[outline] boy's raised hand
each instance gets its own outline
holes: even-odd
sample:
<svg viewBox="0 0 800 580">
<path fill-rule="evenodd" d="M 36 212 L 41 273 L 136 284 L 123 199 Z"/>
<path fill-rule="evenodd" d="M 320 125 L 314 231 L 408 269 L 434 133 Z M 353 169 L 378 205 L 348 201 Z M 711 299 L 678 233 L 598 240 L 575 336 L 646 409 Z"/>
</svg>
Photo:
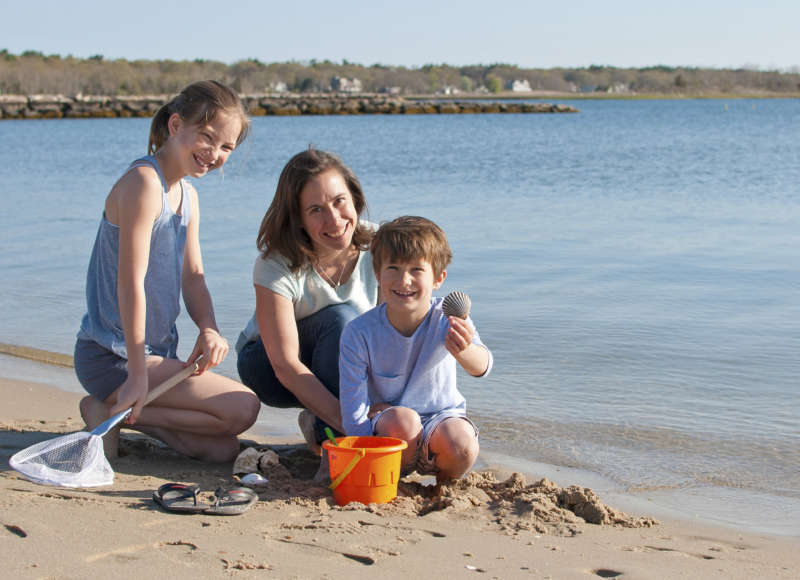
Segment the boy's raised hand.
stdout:
<svg viewBox="0 0 800 580">
<path fill-rule="evenodd" d="M 459 317 L 449 317 L 450 326 L 445 341 L 446 348 L 466 371 L 473 376 L 481 376 L 487 371 L 489 363 L 489 351 L 484 347 L 478 346 L 472 342 L 475 332 L 475 328 Z"/>
<path fill-rule="evenodd" d="M 452 355 L 456 357 L 471 345 L 475 330 L 462 319 L 454 316 L 448 317 L 450 327 L 445 339 L 445 345 L 447 349 Z"/>
</svg>

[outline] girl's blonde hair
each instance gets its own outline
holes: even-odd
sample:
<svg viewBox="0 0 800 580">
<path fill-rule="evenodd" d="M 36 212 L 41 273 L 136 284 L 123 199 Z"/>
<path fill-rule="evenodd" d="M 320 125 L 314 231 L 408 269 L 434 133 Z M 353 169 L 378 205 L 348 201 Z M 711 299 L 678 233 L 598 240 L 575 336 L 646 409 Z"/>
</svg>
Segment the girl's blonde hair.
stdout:
<svg viewBox="0 0 800 580">
<path fill-rule="evenodd" d="M 205 125 L 212 122 L 218 113 L 222 111 L 235 114 L 240 118 L 242 127 L 236 142 L 236 146 L 243 142 L 248 134 L 250 123 L 243 105 L 237 94 L 224 84 L 211 80 L 206 80 L 193 83 L 184 88 L 180 93 L 160 108 L 153 118 L 151 124 L 148 146 L 148 154 L 155 154 L 167 141 L 169 137 L 168 121 L 172 114 L 178 113 L 185 122 L 194 125 Z"/>
</svg>

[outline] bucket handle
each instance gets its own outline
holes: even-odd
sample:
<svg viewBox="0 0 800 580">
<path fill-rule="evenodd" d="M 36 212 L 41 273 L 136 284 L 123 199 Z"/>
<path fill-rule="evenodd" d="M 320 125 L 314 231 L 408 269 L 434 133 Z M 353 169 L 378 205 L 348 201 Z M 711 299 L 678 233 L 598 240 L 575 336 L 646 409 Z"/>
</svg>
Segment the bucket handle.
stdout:
<svg viewBox="0 0 800 580">
<path fill-rule="evenodd" d="M 329 486 L 330 490 L 335 490 L 349 474 L 355 467 L 358 462 L 366 455 L 366 448 L 358 448 L 359 454 L 354 456 L 348 464 L 340 474 L 333 480 Z"/>
</svg>

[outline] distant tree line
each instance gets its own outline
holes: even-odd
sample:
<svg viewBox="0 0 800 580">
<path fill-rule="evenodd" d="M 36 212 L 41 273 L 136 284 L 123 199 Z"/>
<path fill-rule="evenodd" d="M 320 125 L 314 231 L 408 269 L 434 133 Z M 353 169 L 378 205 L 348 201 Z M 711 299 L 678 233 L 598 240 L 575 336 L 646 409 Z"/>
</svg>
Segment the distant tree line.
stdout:
<svg viewBox="0 0 800 580">
<path fill-rule="evenodd" d="M 208 78 L 219 80 L 246 94 L 286 91 L 302 93 L 329 92 L 333 78 L 359 79 L 362 92 L 387 92 L 399 94 L 468 93 L 501 93 L 508 90 L 513 81 L 524 81 L 534 91 L 569 93 L 618 93 L 683 95 L 726 94 L 800 94 L 800 70 L 711 69 L 659 66 L 640 68 L 619 68 L 608 66 L 592 66 L 585 68 L 527 69 L 508 64 L 473 65 L 457 67 L 444 64 L 411 68 L 378 64 L 364 65 L 343 61 L 339 63 L 324 61 L 265 63 L 255 59 L 242 60 L 232 64 L 200 59 L 191 61 L 106 59 L 100 54 L 85 58 L 29 51 L 17 55 L 0 49 L 0 94 L 135 95 L 175 93 L 192 81 Z"/>
</svg>

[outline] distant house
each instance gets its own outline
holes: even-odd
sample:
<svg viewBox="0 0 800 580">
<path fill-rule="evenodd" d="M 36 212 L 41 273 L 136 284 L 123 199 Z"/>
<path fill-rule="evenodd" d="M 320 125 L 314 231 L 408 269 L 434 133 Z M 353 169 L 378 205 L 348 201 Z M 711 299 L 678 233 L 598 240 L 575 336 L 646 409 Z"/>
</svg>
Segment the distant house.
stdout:
<svg viewBox="0 0 800 580">
<path fill-rule="evenodd" d="M 458 88 L 450 85 L 446 85 L 440 90 L 440 94 L 448 95 L 452 95 L 457 94 L 460 92 Z"/>
<path fill-rule="evenodd" d="M 357 78 L 353 78 L 349 79 L 344 77 L 340 77 L 336 76 L 331 79 L 331 88 L 334 92 L 351 93 L 358 93 L 362 92 L 362 82 Z"/>
<path fill-rule="evenodd" d="M 507 88 L 514 92 L 531 92 L 532 90 L 529 81 L 525 79 L 516 79 L 507 84 Z"/>
<path fill-rule="evenodd" d="M 401 87 L 397 86 L 387 86 L 381 87 L 378 91 L 379 93 L 393 95 L 399 95 L 402 91 Z"/>
<path fill-rule="evenodd" d="M 287 83 L 280 81 L 276 82 L 271 82 L 267 90 L 270 92 L 279 93 L 283 93 L 288 91 L 288 87 Z"/>
<path fill-rule="evenodd" d="M 624 83 L 618 83 L 610 85 L 607 89 L 607 92 L 617 94 L 626 93 L 630 92 L 628 86 Z"/>
</svg>

